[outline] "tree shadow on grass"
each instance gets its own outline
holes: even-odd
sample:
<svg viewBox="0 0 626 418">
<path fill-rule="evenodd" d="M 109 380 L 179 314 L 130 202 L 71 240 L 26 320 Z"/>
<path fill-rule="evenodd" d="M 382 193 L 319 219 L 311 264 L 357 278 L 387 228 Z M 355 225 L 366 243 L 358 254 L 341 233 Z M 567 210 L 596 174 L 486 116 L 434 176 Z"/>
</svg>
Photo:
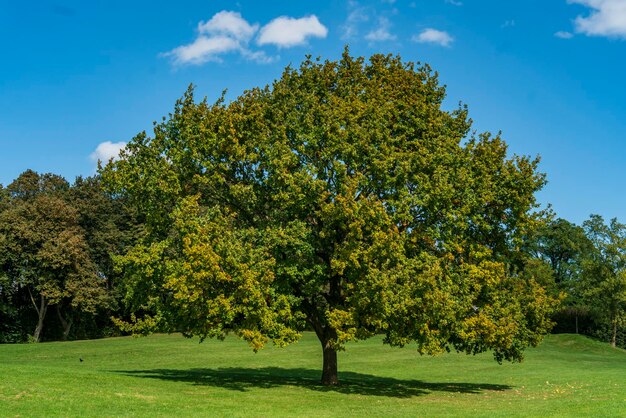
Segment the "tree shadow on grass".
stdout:
<svg viewBox="0 0 626 418">
<path fill-rule="evenodd" d="M 319 370 L 296 368 L 264 367 L 266 368 L 168 369 L 134 370 L 120 370 L 112 372 L 130 376 L 180 382 L 185 382 L 196 385 L 220 387 L 231 390 L 244 392 L 252 388 L 262 388 L 266 389 L 284 386 L 294 386 L 322 392 L 335 392 L 348 394 L 404 398 L 426 395 L 432 392 L 445 392 L 469 394 L 477 394 L 487 391 L 503 391 L 511 389 L 512 386 L 481 383 L 446 383 L 426 382 L 418 380 L 404 380 L 353 372 L 339 372 L 340 385 L 334 386 L 324 386 L 319 383 L 321 374 Z"/>
</svg>

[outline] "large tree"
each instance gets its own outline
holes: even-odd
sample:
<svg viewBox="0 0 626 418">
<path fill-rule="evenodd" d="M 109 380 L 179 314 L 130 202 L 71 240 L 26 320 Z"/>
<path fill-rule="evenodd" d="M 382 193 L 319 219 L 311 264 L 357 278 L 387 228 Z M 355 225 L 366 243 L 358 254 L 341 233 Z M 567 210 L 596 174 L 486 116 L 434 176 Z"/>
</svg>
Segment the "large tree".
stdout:
<svg viewBox="0 0 626 418">
<path fill-rule="evenodd" d="M 117 264 L 127 278 L 127 299 L 136 314 L 126 327 L 135 331 L 178 330 L 187 335 L 221 338 L 231 330 L 259 349 L 270 340 L 279 346 L 294 342 L 306 328 L 314 330 L 323 347 L 323 384 L 337 384 L 337 353 L 349 341 L 384 333 L 384 342 L 399 347 L 414 341 L 420 353 L 434 354 L 451 349 L 472 353 L 493 350 L 496 360 L 521 360 L 523 348 L 538 343 L 551 324 L 548 318 L 554 302 L 533 279 L 507 263 L 518 253 L 522 238 L 534 225 L 535 192 L 545 183 L 536 159 L 507 155 L 507 147 L 499 135 L 474 134 L 464 105 L 450 112 L 442 109 L 445 91 L 429 67 L 404 62 L 398 57 L 374 55 L 368 61 L 352 57 L 346 51 L 338 62 L 307 59 L 297 68 L 288 67 L 272 86 L 250 89 L 227 105 L 224 100 L 195 102 L 191 88 L 177 103 L 173 114 L 154 127 L 154 137 L 141 133 L 128 143 L 119 161 L 110 163 L 102 174 L 113 191 L 129 198 L 147 217 L 148 234 Z"/>
</svg>

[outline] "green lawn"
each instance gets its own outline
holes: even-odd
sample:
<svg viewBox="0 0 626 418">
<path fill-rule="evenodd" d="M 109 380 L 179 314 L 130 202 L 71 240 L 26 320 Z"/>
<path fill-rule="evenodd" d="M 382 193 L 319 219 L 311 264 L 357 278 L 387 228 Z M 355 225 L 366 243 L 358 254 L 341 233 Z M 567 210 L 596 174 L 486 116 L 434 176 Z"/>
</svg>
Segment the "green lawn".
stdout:
<svg viewBox="0 0 626 418">
<path fill-rule="evenodd" d="M 201 343 L 175 335 L 161 335 L 144 338 L 115 338 L 102 340 L 20 345 L 0 345 L 0 416 L 263 416 L 385 416 L 487 416 L 579 416 L 626 417 L 626 351 L 574 335 L 549 336 L 539 348 L 530 350 L 524 363 L 498 365 L 489 354 L 474 356 L 451 354 L 435 357 L 420 357 L 412 348 L 394 349 L 382 345 L 379 338 L 352 344 L 339 357 L 341 386 L 334 388 L 319 386 L 321 349 L 314 335 L 307 333 L 300 342 L 285 349 L 269 347 L 256 354 L 237 338 Z"/>
</svg>

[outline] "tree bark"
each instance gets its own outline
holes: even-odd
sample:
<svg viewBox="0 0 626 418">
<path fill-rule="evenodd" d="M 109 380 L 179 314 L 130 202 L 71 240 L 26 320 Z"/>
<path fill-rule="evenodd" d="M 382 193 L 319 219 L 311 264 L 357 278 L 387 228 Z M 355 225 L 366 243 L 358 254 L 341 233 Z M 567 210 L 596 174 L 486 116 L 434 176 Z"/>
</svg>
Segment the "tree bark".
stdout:
<svg viewBox="0 0 626 418">
<path fill-rule="evenodd" d="M 337 358 L 337 350 L 332 347 L 328 341 L 322 342 L 323 352 L 323 369 L 321 381 L 322 385 L 339 385 L 338 376 L 337 369 L 338 371 Z"/>
<path fill-rule="evenodd" d="M 60 305 L 57 304 L 56 307 L 57 314 L 63 328 L 63 335 L 62 337 L 63 341 L 66 341 L 68 337 L 73 323 L 71 319 L 68 322 L 62 315 Z"/>
<path fill-rule="evenodd" d="M 46 299 L 43 295 L 40 295 L 40 305 L 37 309 L 38 317 L 38 322 L 33 335 L 33 341 L 37 343 L 41 341 L 41 335 L 48 306 L 48 303 Z"/>
<path fill-rule="evenodd" d="M 321 344 L 323 353 L 323 361 L 321 383 L 322 385 L 333 386 L 339 384 L 338 375 L 337 350 L 332 343 L 337 341 L 337 332 L 329 324 L 325 323 L 320 319 L 325 317 L 325 308 L 316 306 L 314 298 L 303 298 L 303 308 L 307 316 L 307 320 L 311 325 L 317 336 Z M 323 295 L 327 302 L 330 306 L 337 305 L 341 297 L 341 291 L 339 285 L 339 278 L 335 276 L 330 279 L 330 288 L 329 294 Z"/>
<path fill-rule="evenodd" d="M 336 332 L 328 327 L 323 325 L 316 314 L 316 310 L 310 302 L 305 301 L 304 307 L 308 314 L 307 319 L 312 326 L 321 344 L 323 352 L 323 360 L 321 384 L 326 385 L 338 385 L 337 360 L 337 350 L 332 346 L 331 341 L 336 339 Z"/>
<path fill-rule="evenodd" d="M 612 327 L 611 346 L 614 348 L 616 348 L 617 332 L 617 320 L 615 319 L 613 319 L 612 323 Z"/>
</svg>

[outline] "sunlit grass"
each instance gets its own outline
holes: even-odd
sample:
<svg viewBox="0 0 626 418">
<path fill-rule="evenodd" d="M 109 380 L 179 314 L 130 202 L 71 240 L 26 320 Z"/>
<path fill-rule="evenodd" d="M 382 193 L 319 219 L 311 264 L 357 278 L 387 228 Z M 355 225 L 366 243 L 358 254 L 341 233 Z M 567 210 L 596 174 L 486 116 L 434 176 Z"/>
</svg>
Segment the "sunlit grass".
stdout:
<svg viewBox="0 0 626 418">
<path fill-rule="evenodd" d="M 488 354 L 476 356 L 450 354 L 437 357 L 420 357 L 412 348 L 394 349 L 382 345 L 380 338 L 352 344 L 339 356 L 341 386 L 334 388 L 320 386 L 321 348 L 314 335 L 306 334 L 300 342 L 285 349 L 269 347 L 256 354 L 237 338 L 201 343 L 175 335 L 161 335 L 144 338 L 118 338 L 90 341 L 0 346 L 0 416 L 357 416 L 616 416 L 626 416 L 626 352 L 580 336 L 568 335 L 549 336 L 539 348 L 528 351 L 524 363 L 498 365 Z"/>
</svg>

